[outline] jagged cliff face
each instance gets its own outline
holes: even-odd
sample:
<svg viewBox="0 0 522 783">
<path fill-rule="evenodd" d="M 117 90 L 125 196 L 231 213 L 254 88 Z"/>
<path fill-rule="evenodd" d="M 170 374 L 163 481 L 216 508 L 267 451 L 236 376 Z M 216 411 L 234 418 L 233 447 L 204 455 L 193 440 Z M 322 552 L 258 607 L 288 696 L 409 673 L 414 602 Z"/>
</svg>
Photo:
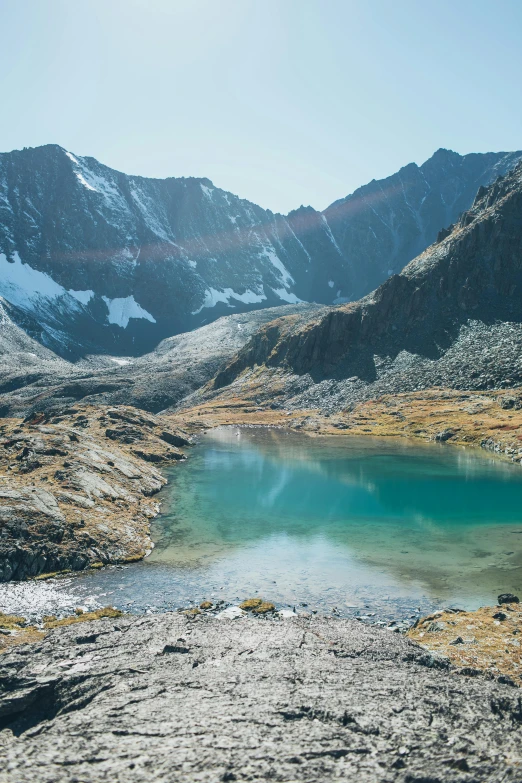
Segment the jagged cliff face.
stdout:
<svg viewBox="0 0 522 783">
<path fill-rule="evenodd" d="M 304 206 L 285 217 L 263 209 L 215 187 L 209 180 L 192 178 L 151 179 L 121 174 L 89 158 L 80 158 L 55 145 L 0 154 L 0 293 L 10 305 L 12 318 L 35 339 L 68 358 L 101 350 L 117 353 L 141 353 L 164 337 L 191 329 L 225 314 L 300 301 L 314 301 L 326 304 L 353 299 L 370 290 L 426 247 L 443 227 L 456 220 L 462 210 L 469 207 L 478 188 L 511 168 L 522 153 L 494 153 L 463 156 L 441 150 L 421 167 L 411 164 L 387 180 L 373 182 L 321 213 Z"/>
<path fill-rule="evenodd" d="M 361 393 L 361 382 L 378 394 L 386 390 L 403 391 L 435 384 L 477 388 L 521 382 L 522 264 L 522 163 L 513 170 L 488 188 L 481 188 L 471 209 L 465 213 L 445 238 L 433 245 L 409 264 L 400 275 L 394 275 L 372 294 L 356 303 L 329 309 L 318 317 L 311 313 L 306 324 L 296 324 L 292 317 L 275 320 L 256 333 L 231 364 L 216 377 L 215 387 L 219 388 L 232 382 L 247 368 L 262 364 L 298 375 L 306 374 L 319 385 L 327 379 L 340 383 L 339 394 L 348 393 L 345 381 L 350 380 Z"/>
</svg>

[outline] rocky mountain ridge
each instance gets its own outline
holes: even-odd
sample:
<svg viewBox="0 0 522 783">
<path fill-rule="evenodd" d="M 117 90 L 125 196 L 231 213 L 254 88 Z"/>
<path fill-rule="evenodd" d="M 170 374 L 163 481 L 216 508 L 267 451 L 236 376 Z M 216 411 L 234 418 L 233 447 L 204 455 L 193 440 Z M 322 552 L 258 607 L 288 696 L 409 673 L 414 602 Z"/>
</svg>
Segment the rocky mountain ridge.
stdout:
<svg viewBox="0 0 522 783">
<path fill-rule="evenodd" d="M 3 364 L 3 373 L 0 379 L 0 416 L 24 417 L 36 412 L 50 411 L 83 400 L 98 405 L 131 405 L 155 413 L 178 404 L 183 398 L 206 384 L 237 352 L 263 324 L 274 319 L 279 314 L 292 314 L 305 319 L 310 312 L 318 312 L 323 308 L 309 304 L 296 304 L 225 316 L 212 323 L 189 332 L 165 339 L 151 353 L 138 357 L 123 358 L 106 355 L 91 356 L 75 363 L 65 361 L 27 336 L 24 331 L 11 321 L 6 306 L 0 337 L 0 358 Z"/>
<path fill-rule="evenodd" d="M 310 313 L 305 324 L 295 322 L 292 317 L 279 319 L 262 327 L 214 381 L 215 390 L 232 383 L 248 384 L 248 375 L 256 366 L 263 367 L 277 379 L 278 388 L 286 384 L 286 401 L 303 408 L 330 403 L 338 407 L 358 399 L 437 386 L 473 389 L 499 388 L 520 384 L 522 380 L 522 164 L 489 187 L 480 189 L 473 205 L 442 238 L 409 264 L 400 275 L 394 275 L 370 295 L 355 303 L 327 309 L 317 317 Z"/>
<path fill-rule="evenodd" d="M 420 167 L 412 163 L 384 181 L 374 181 L 320 212 L 304 206 L 283 217 L 218 188 L 205 178 L 169 178 L 162 180 L 126 175 L 102 165 L 93 158 L 76 156 L 54 144 L 0 154 L 0 295 L 10 304 L 12 320 L 37 341 L 68 359 L 102 352 L 137 355 L 151 349 L 163 338 L 191 329 L 225 314 L 303 301 L 327 304 L 356 299 L 399 270 L 470 205 L 479 187 L 512 169 L 522 152 L 461 155 L 442 149 Z"/>
</svg>

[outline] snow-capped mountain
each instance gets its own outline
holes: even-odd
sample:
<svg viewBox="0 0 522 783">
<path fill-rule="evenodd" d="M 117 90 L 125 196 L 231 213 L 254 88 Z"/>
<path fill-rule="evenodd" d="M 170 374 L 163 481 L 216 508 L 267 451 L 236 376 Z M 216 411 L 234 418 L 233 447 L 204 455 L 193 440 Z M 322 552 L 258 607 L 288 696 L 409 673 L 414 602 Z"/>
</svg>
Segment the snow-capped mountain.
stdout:
<svg viewBox="0 0 522 783">
<path fill-rule="evenodd" d="M 453 222 L 472 202 L 477 190 L 514 166 L 522 152 L 460 155 L 442 149 L 420 167 L 410 164 L 388 179 L 371 183 L 321 212 L 304 206 L 286 216 L 273 213 L 214 186 L 209 180 L 194 178 L 153 179 L 122 174 L 88 157 L 79 157 L 54 144 L 0 154 L 0 295 L 13 306 L 13 314 L 32 323 L 31 336 L 66 357 L 102 350 L 118 353 L 141 353 L 166 337 L 209 322 L 224 314 L 301 301 L 329 304 L 359 298 L 402 267 L 435 239 L 439 230 Z"/>
</svg>

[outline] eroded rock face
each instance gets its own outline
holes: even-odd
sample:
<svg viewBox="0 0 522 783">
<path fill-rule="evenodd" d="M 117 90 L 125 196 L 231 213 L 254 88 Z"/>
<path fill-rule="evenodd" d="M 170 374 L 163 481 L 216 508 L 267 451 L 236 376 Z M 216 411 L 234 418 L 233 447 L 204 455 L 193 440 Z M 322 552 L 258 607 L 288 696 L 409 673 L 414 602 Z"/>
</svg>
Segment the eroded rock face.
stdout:
<svg viewBox="0 0 522 783">
<path fill-rule="evenodd" d="M 465 677 L 399 635 L 353 622 L 318 618 L 277 621 L 249 618 L 226 620 L 168 614 L 162 616 L 108 620 L 53 630 L 39 646 L 19 648 L 1 657 L 0 719 L 4 728 L 0 747 L 1 779 L 7 783 L 118 782 L 272 780 L 291 781 L 438 781 L 442 783 L 471 780 L 494 783 L 507 780 L 520 763 L 521 714 L 519 690 L 478 676 Z"/>
<path fill-rule="evenodd" d="M 97 408 L 85 407 L 55 409 L 54 415 L 36 414 L 24 421 L 3 419 L 0 429 L 0 581 L 19 580 L 45 573 L 82 569 L 93 563 L 117 562 L 140 559 L 150 550 L 149 524 L 160 508 L 152 499 L 167 481 L 155 466 L 184 458 L 184 453 L 166 442 L 165 438 L 188 445 L 189 441 L 184 433 L 172 429 L 164 419 L 123 407 Z M 140 443 L 141 450 L 133 447 Z"/>
</svg>

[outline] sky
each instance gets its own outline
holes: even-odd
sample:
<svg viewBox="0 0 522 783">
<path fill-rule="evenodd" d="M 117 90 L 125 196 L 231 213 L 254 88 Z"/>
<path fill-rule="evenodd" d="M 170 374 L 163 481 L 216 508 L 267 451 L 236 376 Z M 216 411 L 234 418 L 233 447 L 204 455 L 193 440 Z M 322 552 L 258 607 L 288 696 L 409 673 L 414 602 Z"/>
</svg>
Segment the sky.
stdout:
<svg viewBox="0 0 522 783">
<path fill-rule="evenodd" d="M 516 0 L 73 0 L 0 0 L 0 152 L 54 142 L 79 155 L 89 155 L 125 173 L 156 177 L 189 176 L 209 177 L 216 185 L 270 209 L 284 213 L 305 203 L 321 209 L 372 179 L 386 177 L 411 161 L 420 164 L 442 146 L 463 153 L 522 149 L 522 45 L 522 2 Z"/>
</svg>

